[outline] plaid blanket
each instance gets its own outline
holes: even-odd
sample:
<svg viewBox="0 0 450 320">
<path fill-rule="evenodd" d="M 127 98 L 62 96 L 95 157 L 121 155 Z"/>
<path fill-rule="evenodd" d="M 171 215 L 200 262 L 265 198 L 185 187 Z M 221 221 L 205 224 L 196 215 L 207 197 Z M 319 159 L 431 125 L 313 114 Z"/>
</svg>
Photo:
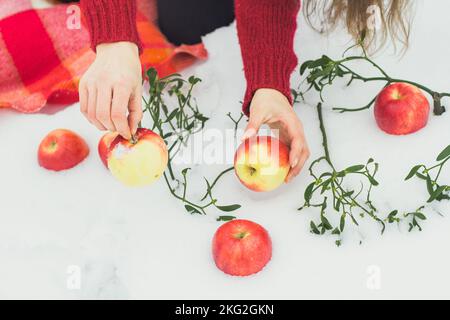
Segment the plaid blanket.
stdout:
<svg viewBox="0 0 450 320">
<path fill-rule="evenodd" d="M 47 8 L 34 8 L 31 0 L 0 0 L 0 108 L 11 108 L 24 113 L 34 113 L 42 109 L 47 103 L 67 105 L 78 101 L 78 84 L 80 78 L 95 58 L 95 53 L 91 50 L 88 31 L 83 25 L 78 6 L 74 5 L 58 5 Z M 206 59 L 207 53 L 202 44 L 176 47 L 169 43 L 161 33 L 154 22 L 156 13 L 154 1 L 148 0 L 138 0 L 137 26 L 143 47 L 141 61 L 144 69 L 154 66 L 162 77 L 189 66 L 198 59 Z"/>
</svg>

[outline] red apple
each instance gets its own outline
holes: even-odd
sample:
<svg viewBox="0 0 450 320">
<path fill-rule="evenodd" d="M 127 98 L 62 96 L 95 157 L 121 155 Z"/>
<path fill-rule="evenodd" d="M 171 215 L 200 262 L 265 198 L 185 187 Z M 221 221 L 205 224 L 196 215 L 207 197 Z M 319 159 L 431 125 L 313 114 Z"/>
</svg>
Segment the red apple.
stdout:
<svg viewBox="0 0 450 320">
<path fill-rule="evenodd" d="M 108 155 L 110 148 L 110 146 L 113 141 L 118 135 L 118 133 L 114 132 L 109 132 L 105 134 L 104 134 L 100 140 L 98 146 L 98 152 L 101 160 L 105 166 L 106 167 L 108 167 L 107 160 Z"/>
<path fill-rule="evenodd" d="M 89 155 L 89 148 L 85 141 L 78 135 L 70 130 L 62 129 L 58 129 L 49 133 L 41 142 L 38 151 L 38 161 L 41 166 L 49 170 L 58 171 L 69 169 L 75 166 L 84 160 Z"/>
<path fill-rule="evenodd" d="M 236 151 L 234 162 L 235 172 L 242 184 L 251 190 L 258 192 L 272 191 L 282 185 L 286 178 L 290 169 L 289 158 L 289 148 L 283 143 L 276 138 L 264 136 L 250 138 L 244 141 Z"/>
<path fill-rule="evenodd" d="M 398 135 L 405 135 L 413 133 L 425 127 L 428 121 L 430 110 L 430 105 L 424 94 L 416 87 L 410 84 L 402 83 L 394 83 L 383 89 L 378 96 L 375 103 L 375 118 L 378 125 L 382 130 L 389 134 Z"/>
<path fill-rule="evenodd" d="M 270 237 L 268 233 L 263 227 L 256 223 L 246 220 L 233 220 L 222 225 L 215 233 L 212 246 L 213 256 L 216 266 L 225 273 L 234 276 L 248 276 L 257 273 L 263 269 L 271 259 L 272 255 L 272 245 Z"/>
<path fill-rule="evenodd" d="M 121 136 L 117 136 L 111 144 L 108 156 L 108 167 L 114 177 L 127 186 L 144 186 L 152 183 L 158 179 L 163 173 L 167 166 L 168 162 L 168 152 L 167 147 L 163 139 L 157 134 L 150 130 L 143 128 L 139 128 L 135 135 L 135 141 L 130 141 L 125 139 Z"/>
</svg>

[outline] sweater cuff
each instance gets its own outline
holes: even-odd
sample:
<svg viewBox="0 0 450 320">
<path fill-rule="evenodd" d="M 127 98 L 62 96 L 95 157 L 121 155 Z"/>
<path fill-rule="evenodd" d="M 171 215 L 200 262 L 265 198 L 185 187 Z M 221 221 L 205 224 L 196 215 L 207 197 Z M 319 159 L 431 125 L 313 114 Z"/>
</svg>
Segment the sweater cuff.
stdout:
<svg viewBox="0 0 450 320">
<path fill-rule="evenodd" d="M 297 57 L 291 53 L 275 57 L 265 56 L 254 57 L 246 62 L 246 68 L 247 87 L 243 103 L 242 110 L 245 115 L 249 116 L 250 106 L 251 102 L 256 91 L 262 88 L 274 89 L 284 94 L 292 106 L 293 100 L 290 85 L 290 78 L 293 70 L 297 64 Z"/>
<path fill-rule="evenodd" d="M 96 51 L 96 46 L 103 43 L 109 43 L 125 41 L 135 43 L 138 47 L 141 53 L 142 47 L 137 30 L 136 21 L 136 0 L 82 0 L 80 4 L 91 38 L 91 45 L 93 50 Z"/>
</svg>

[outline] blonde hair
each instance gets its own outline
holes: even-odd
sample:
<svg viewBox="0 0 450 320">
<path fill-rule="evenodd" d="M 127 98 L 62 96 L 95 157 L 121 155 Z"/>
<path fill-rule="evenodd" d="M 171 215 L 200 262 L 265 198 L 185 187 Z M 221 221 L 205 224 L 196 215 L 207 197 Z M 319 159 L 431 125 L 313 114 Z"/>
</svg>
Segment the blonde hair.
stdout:
<svg viewBox="0 0 450 320">
<path fill-rule="evenodd" d="M 396 48 L 396 43 L 400 43 L 404 50 L 407 48 L 409 43 L 411 20 L 410 10 L 411 4 L 409 0 L 304 0 L 304 13 L 307 20 L 313 28 L 322 33 L 331 31 L 341 22 L 343 22 L 351 36 L 357 41 L 361 40 L 362 35 L 365 35 L 364 45 L 367 49 L 378 50 L 386 43 L 388 39 L 392 40 Z M 368 23 L 370 16 L 369 8 L 374 8 L 375 5 L 380 15 L 380 23 L 379 28 L 369 28 Z M 318 27 L 316 19 L 320 24 Z"/>
</svg>

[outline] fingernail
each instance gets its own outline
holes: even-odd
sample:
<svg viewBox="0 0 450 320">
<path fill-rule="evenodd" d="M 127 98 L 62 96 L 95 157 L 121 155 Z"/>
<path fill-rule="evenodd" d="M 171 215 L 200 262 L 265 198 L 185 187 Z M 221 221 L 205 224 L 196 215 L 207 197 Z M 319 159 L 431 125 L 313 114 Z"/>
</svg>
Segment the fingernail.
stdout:
<svg viewBox="0 0 450 320">
<path fill-rule="evenodd" d="M 298 163 L 298 159 L 296 158 L 292 160 L 291 165 L 292 168 L 296 167 Z"/>
<path fill-rule="evenodd" d="M 241 139 L 242 141 L 247 139 L 255 135 L 256 133 L 255 129 L 251 128 L 244 132 L 244 133 Z"/>
</svg>

